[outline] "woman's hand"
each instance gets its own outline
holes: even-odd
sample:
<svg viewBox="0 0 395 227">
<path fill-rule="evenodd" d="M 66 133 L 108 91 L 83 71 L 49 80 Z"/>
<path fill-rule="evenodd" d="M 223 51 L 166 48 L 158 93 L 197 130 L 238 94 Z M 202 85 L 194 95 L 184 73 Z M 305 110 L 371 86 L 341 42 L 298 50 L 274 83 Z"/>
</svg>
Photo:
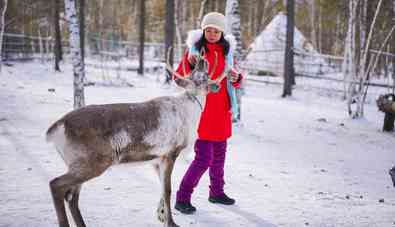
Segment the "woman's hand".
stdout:
<svg viewBox="0 0 395 227">
<path fill-rule="evenodd" d="M 187 56 L 189 57 L 187 58 L 189 63 L 192 65 L 196 65 L 197 61 L 197 59 L 196 55 L 191 54 Z"/>
<path fill-rule="evenodd" d="M 240 73 L 234 69 L 233 68 L 231 69 L 229 75 L 230 73 L 230 81 L 233 82 L 233 83 L 238 81 L 240 76 Z"/>
</svg>

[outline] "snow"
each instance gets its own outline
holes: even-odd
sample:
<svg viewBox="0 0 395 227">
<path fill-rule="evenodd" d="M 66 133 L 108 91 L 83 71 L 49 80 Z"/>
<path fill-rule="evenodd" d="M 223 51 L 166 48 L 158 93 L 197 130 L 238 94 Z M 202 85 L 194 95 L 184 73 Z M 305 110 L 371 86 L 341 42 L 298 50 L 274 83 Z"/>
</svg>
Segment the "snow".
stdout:
<svg viewBox="0 0 395 227">
<path fill-rule="evenodd" d="M 387 171 L 395 164 L 393 152 L 395 144 L 395 133 L 382 133 L 383 115 L 372 102 L 365 105 L 365 119 L 350 120 L 346 112 L 346 104 L 337 96 L 330 96 L 313 90 L 295 88 L 292 98 L 281 99 L 282 85 L 247 81 L 242 110 L 243 123 L 234 127 L 234 135 L 229 141 L 225 174 L 226 180 L 225 191 L 238 202 L 233 206 L 224 206 L 212 204 L 207 201 L 208 191 L 208 174 L 205 174 L 195 191 L 192 202 L 198 209 L 194 215 L 183 215 L 173 209 L 175 222 L 182 226 L 258 226 L 263 227 L 292 226 L 378 226 L 394 226 L 395 191 Z M 1 103 L 0 114 L 0 226 L 14 227 L 31 226 L 49 227 L 56 226 L 57 222 L 48 185 L 50 180 L 64 173 L 66 169 L 62 159 L 51 144 L 45 143 L 45 132 L 51 124 L 73 108 L 72 87 L 73 83 L 72 68 L 70 64 L 62 65 L 63 73 L 54 73 L 51 66 L 37 61 L 4 67 L 1 75 L 0 90 Z M 119 165 L 110 169 L 101 176 L 86 183 L 82 188 L 80 203 L 81 212 L 88 226 L 163 226 L 155 217 L 161 189 L 155 171 L 148 165 L 137 166 Z M 113 80 L 124 80 L 134 86 L 90 86 L 85 88 L 87 104 L 94 104 L 144 101 L 158 96 L 176 94 L 180 92 L 178 88 L 162 85 L 162 75 L 150 73 L 142 77 L 132 72 L 121 72 L 119 76 L 112 72 Z M 176 191 L 189 163 L 186 159 L 179 158 L 173 172 L 172 206 Z M 102 78 L 102 71 L 88 69 L 88 80 L 99 82 Z"/>
</svg>

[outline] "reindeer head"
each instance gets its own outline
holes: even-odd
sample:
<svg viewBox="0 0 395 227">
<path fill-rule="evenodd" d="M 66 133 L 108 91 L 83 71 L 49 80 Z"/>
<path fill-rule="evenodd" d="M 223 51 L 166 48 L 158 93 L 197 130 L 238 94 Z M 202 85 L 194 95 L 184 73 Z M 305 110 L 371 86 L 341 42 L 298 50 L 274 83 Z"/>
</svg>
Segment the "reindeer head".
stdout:
<svg viewBox="0 0 395 227">
<path fill-rule="evenodd" d="M 166 67 L 168 71 L 169 71 L 176 77 L 175 81 L 177 85 L 181 87 L 194 94 L 201 95 L 206 95 L 208 92 L 208 87 L 210 84 L 213 72 L 214 72 L 217 65 L 217 54 L 216 56 L 214 66 L 210 74 L 208 71 L 208 61 L 204 57 L 204 53 L 200 53 L 196 58 L 196 63 L 193 68 L 189 74 L 186 73 L 185 67 L 183 64 L 183 71 L 185 76 L 182 76 L 173 70 L 172 69 L 169 63 L 167 63 Z"/>
</svg>

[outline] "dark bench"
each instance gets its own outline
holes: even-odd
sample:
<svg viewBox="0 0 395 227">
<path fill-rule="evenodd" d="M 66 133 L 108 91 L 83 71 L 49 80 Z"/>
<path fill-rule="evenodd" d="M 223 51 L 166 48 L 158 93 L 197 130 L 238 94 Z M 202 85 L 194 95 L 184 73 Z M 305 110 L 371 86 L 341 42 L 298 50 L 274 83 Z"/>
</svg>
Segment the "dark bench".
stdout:
<svg viewBox="0 0 395 227">
<path fill-rule="evenodd" d="M 376 101 L 377 107 L 378 105 L 379 110 L 385 113 L 383 128 L 383 131 L 392 131 L 394 130 L 395 110 L 395 94 L 389 93 L 390 94 L 380 95 L 379 97 Z"/>
</svg>

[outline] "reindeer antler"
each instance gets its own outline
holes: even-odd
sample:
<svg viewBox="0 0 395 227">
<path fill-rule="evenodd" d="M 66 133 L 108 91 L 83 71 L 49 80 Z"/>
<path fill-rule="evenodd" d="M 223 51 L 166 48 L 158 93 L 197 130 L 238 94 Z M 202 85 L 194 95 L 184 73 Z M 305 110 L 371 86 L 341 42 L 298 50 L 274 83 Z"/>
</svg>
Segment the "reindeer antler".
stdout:
<svg viewBox="0 0 395 227">
<path fill-rule="evenodd" d="M 210 74 L 209 75 L 209 84 L 218 84 L 224 79 L 225 75 L 226 74 L 220 75 L 222 76 L 214 80 L 211 79 L 213 76 L 216 70 L 216 69 L 218 62 L 218 54 L 215 50 L 214 55 L 215 55 L 214 64 Z"/>
<path fill-rule="evenodd" d="M 179 72 L 174 71 L 169 62 L 170 56 L 170 52 L 172 48 L 172 46 L 170 47 L 169 48 L 167 52 L 166 67 L 166 68 L 170 73 L 179 79 L 188 81 L 189 80 L 185 77 L 189 77 L 187 76 L 183 76 L 178 73 Z M 186 73 L 184 63 L 183 66 L 184 75 L 186 75 Z"/>
</svg>

